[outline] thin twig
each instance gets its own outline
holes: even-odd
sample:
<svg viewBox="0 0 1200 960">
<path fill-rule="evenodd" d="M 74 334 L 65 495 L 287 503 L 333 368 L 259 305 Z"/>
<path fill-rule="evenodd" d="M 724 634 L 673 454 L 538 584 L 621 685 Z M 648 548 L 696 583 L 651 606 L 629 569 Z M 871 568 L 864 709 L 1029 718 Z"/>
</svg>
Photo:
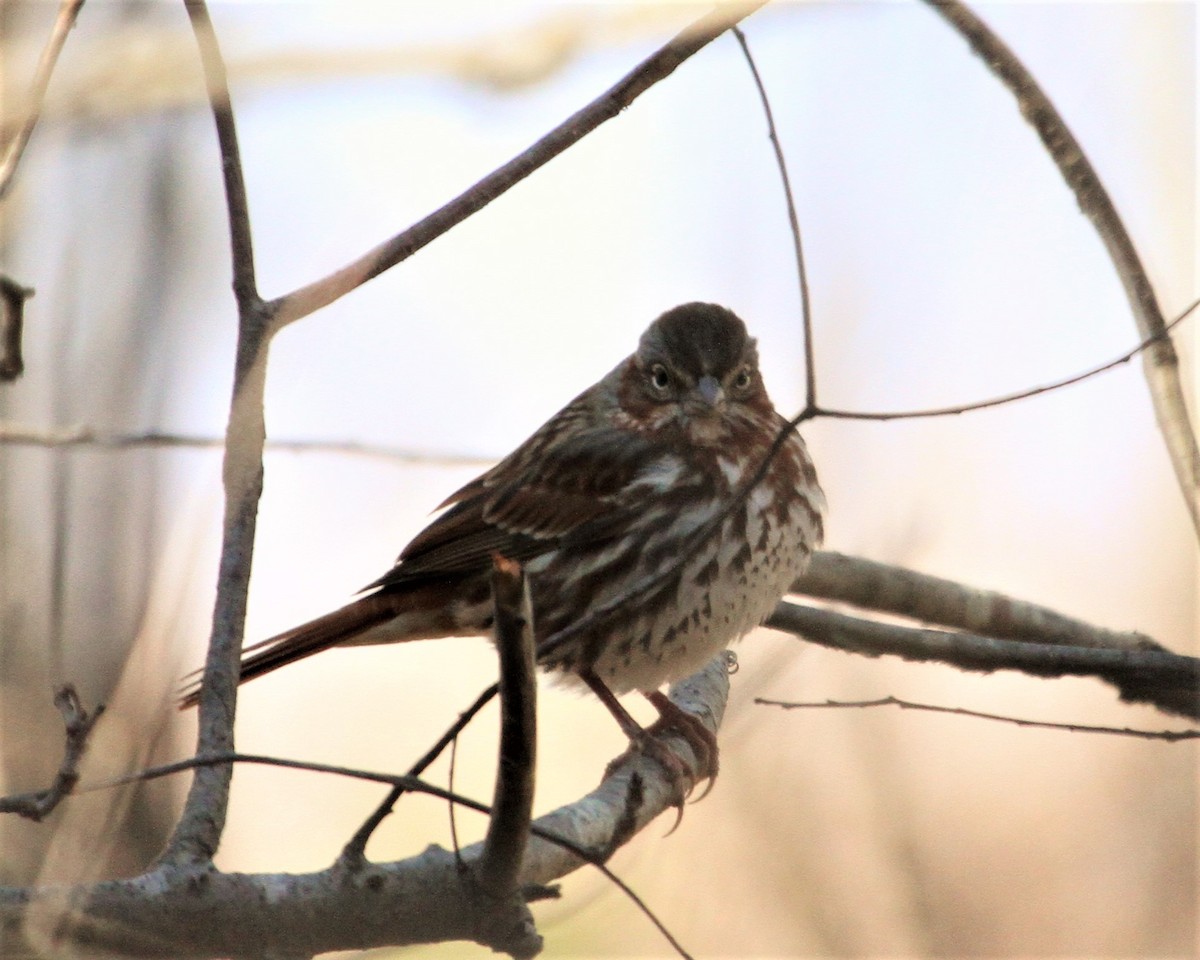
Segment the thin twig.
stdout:
<svg viewBox="0 0 1200 960">
<path fill-rule="evenodd" d="M 1016 670 L 1041 677 L 1092 676 L 1115 687 L 1124 701 L 1152 704 L 1164 712 L 1200 720 L 1200 659 L 1160 650 L 1120 650 L 1019 642 L 961 632 L 906 627 L 849 616 L 830 610 L 782 602 L 765 622 L 767 626 L 794 634 L 807 641 L 866 656 L 893 655 L 912 661 L 945 663 L 962 669 L 989 673 L 998 670 Z"/>
<path fill-rule="evenodd" d="M 90 714 L 85 710 L 73 685 L 67 684 L 55 691 L 54 702 L 64 720 L 65 740 L 63 757 L 53 782 L 49 787 L 36 792 L 0 797 L 0 814 L 11 813 L 39 822 L 55 809 L 59 803 L 74 791 L 79 779 L 78 769 L 86 749 L 91 730 L 105 709 L 102 703 Z"/>
<path fill-rule="evenodd" d="M 24 308 L 25 301 L 34 295 L 34 290 L 20 285 L 7 276 L 0 274 L 0 382 L 11 382 L 20 377 L 24 370 L 22 347 Z"/>
<path fill-rule="evenodd" d="M 843 708 L 870 708 L 882 706 L 895 706 L 903 709 L 955 715 L 1003 722 L 1025 727 L 1127 736 L 1169 742 L 1178 742 L 1200 738 L 1200 730 L 1172 731 L 1168 730 L 1154 731 L 1098 725 L 1070 724 L 1058 722 L 1031 720 L 955 707 L 950 707 L 907 701 L 891 696 L 873 700 L 855 701 L 828 700 L 817 702 L 800 702 L 782 701 L 765 698 L 755 698 L 755 704 L 781 707 L 786 710 L 799 709 Z"/>
<path fill-rule="evenodd" d="M 4 157 L 0 162 L 0 200 L 7 196 L 26 146 L 40 118 L 47 89 L 60 53 L 82 7 L 83 0 L 62 0 L 49 38 L 38 62 L 24 120 L 6 146 Z"/>
<path fill-rule="evenodd" d="M 804 343 L 804 355 L 806 386 L 806 409 L 815 409 L 817 405 L 817 393 L 812 313 L 808 282 L 806 263 L 803 252 L 799 223 L 787 165 L 778 133 L 768 95 L 745 36 L 740 27 L 734 27 L 732 31 L 740 46 L 759 96 L 784 194 L 796 265 Z"/>
<path fill-rule="evenodd" d="M 717 37 L 765 4 L 766 0 L 721 5 L 686 28 L 599 97 L 568 118 L 527 149 L 427 217 L 328 276 L 271 301 L 276 329 L 318 310 L 409 257 L 471 215 L 475 213 L 627 107 L 648 89 L 671 74 L 675 69 Z"/>
<path fill-rule="evenodd" d="M 1060 114 L 1025 66 L 976 14 L 957 0 L 926 0 L 969 44 L 986 66 L 1014 95 L 1022 115 L 1033 126 L 1084 213 L 1093 224 L 1110 257 L 1124 287 L 1141 337 L 1154 345 L 1144 356 L 1144 368 L 1156 416 L 1195 529 L 1200 533 L 1200 448 L 1192 428 L 1180 379 L 1178 355 L 1166 335 L 1166 325 L 1152 285 L 1126 229 L 1101 180 Z"/>
<path fill-rule="evenodd" d="M 370 837 L 394 807 L 405 791 L 403 784 L 397 784 L 384 800 L 359 828 L 343 850 L 338 862 L 348 869 L 358 869 L 365 861 L 365 849 Z M 419 777 L 459 735 L 484 706 L 499 693 L 499 684 L 494 684 L 484 690 L 439 739 L 408 771 L 409 777 Z"/>
<path fill-rule="evenodd" d="M 1122 365 L 1164 340 L 1169 340 L 1171 332 L 1200 306 L 1200 300 L 1195 300 L 1159 332 L 1142 341 L 1136 346 L 1115 358 L 1085 371 L 1047 384 L 972 403 L 945 407 L 911 411 L 881 412 L 848 411 L 822 408 L 816 411 L 816 416 L 841 419 L 883 421 L 937 417 L 961 414 L 1003 405 L 1058 390 L 1084 381 Z"/>
<path fill-rule="evenodd" d="M 186 449 L 220 449 L 226 444 L 223 437 L 150 431 L 138 433 L 110 433 L 83 426 L 55 428 L 40 428 L 0 421 L 0 445 L 29 446 L 44 448 L 83 447 L 117 450 L 151 448 Z M 302 453 L 321 453 L 379 459 L 403 463 L 455 467 L 461 466 L 478 467 L 494 464 L 496 459 L 476 455 L 408 449 L 351 441 L 287 439 L 267 439 L 264 446 L 265 452 Z"/>
</svg>

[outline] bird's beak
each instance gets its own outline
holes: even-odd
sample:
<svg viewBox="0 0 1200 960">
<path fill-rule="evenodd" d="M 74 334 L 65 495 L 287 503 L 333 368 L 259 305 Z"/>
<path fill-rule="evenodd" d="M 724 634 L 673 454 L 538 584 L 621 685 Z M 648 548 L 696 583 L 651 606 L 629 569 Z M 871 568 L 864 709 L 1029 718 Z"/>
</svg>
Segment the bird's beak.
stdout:
<svg viewBox="0 0 1200 960">
<path fill-rule="evenodd" d="M 724 398 L 724 392 L 719 381 L 711 375 L 706 375 L 701 377 L 697 383 L 694 391 L 708 407 L 714 408 L 720 405 Z"/>
</svg>

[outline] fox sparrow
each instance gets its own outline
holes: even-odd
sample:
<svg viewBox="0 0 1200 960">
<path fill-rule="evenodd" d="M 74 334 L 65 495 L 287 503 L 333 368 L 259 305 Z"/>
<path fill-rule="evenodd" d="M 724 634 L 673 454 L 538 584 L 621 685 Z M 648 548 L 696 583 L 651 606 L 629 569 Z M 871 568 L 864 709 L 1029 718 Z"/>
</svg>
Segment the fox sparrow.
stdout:
<svg viewBox="0 0 1200 960">
<path fill-rule="evenodd" d="M 772 407 L 758 369 L 756 345 L 735 313 L 717 305 L 691 302 L 664 313 L 642 334 L 637 351 L 559 412 L 503 461 L 453 494 L 441 506 L 447 509 L 407 545 L 394 567 L 368 587 L 365 597 L 251 647 L 240 668 L 243 682 L 330 647 L 483 633 L 492 626 L 489 575 L 494 553 L 522 562 L 530 583 L 539 665 L 592 688 L 635 741 L 646 736 L 614 696 L 635 690 L 644 692 L 671 726 L 680 724 L 658 687 L 693 672 L 768 616 L 804 567 L 822 536 L 824 499 L 803 440 Z"/>
</svg>

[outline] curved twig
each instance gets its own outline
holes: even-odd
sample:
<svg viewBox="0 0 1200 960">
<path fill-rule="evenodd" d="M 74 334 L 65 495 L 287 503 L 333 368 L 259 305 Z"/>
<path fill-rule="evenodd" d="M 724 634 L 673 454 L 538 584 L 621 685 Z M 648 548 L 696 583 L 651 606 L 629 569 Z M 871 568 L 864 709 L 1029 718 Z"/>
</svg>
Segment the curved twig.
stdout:
<svg viewBox="0 0 1200 960">
<path fill-rule="evenodd" d="M 1100 237 L 1124 287 L 1141 337 L 1155 340 L 1144 356 L 1144 370 L 1160 429 L 1195 528 L 1200 532 L 1200 451 L 1187 409 L 1179 372 L 1179 360 L 1173 344 L 1164 336 L 1166 323 L 1150 281 L 1132 241 L 1096 171 L 1057 110 L 1025 66 L 976 14 L 957 0 L 926 0 L 970 45 L 987 67 L 1014 95 L 1022 115 L 1031 124 Z"/>
</svg>

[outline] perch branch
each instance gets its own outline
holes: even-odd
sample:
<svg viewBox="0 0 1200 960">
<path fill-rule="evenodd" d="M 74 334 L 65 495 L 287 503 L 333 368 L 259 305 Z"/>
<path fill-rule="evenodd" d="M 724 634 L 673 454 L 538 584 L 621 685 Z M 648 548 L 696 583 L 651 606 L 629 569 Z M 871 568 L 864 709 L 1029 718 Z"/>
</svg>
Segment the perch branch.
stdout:
<svg viewBox="0 0 1200 960">
<path fill-rule="evenodd" d="M 1123 284 L 1141 338 L 1155 340 L 1144 355 L 1144 368 L 1156 416 L 1194 526 L 1200 533 L 1200 451 L 1187 410 L 1179 370 L 1179 359 L 1172 342 L 1164 336 L 1166 324 L 1150 281 L 1130 237 L 1096 171 L 1058 111 L 1023 64 L 975 13 L 957 0 L 926 0 L 967 42 L 985 64 L 1015 97 L 1021 113 L 1035 130 L 1077 200 L 1079 207 L 1095 227 Z"/>
<path fill-rule="evenodd" d="M 476 938 L 474 886 L 465 882 L 458 858 L 433 846 L 417 857 L 348 872 L 336 864 L 327 870 L 306 875 L 221 873 L 207 864 L 162 866 L 136 878 L 113 880 L 82 888 L 0 889 L 0 930 L 13 929 L 32 913 L 31 907 L 61 905 L 61 911 L 48 911 L 57 944 L 69 936 L 75 942 L 127 956 L 182 958 L 311 955 L 336 949 L 353 949 Z M 624 841 L 674 804 L 676 785 L 657 761 L 643 755 L 626 755 L 592 793 L 535 821 L 518 880 L 522 887 L 542 886 L 609 852 L 619 826 Z M 723 715 L 729 686 L 725 657 L 716 657 L 701 672 L 671 688 L 671 698 L 715 731 Z M 226 754 L 208 758 L 208 762 L 228 764 L 235 759 L 345 773 L 446 797 L 485 812 L 487 808 L 402 776 L 367 775 L 332 767 Z M 460 860 L 473 868 L 482 853 L 482 843 L 463 849 Z M 665 741 L 686 756 L 692 748 L 682 736 Z M 156 769 L 159 775 L 196 764 L 195 760 Z M 630 795 L 637 784 L 637 801 L 630 816 Z"/>
</svg>

